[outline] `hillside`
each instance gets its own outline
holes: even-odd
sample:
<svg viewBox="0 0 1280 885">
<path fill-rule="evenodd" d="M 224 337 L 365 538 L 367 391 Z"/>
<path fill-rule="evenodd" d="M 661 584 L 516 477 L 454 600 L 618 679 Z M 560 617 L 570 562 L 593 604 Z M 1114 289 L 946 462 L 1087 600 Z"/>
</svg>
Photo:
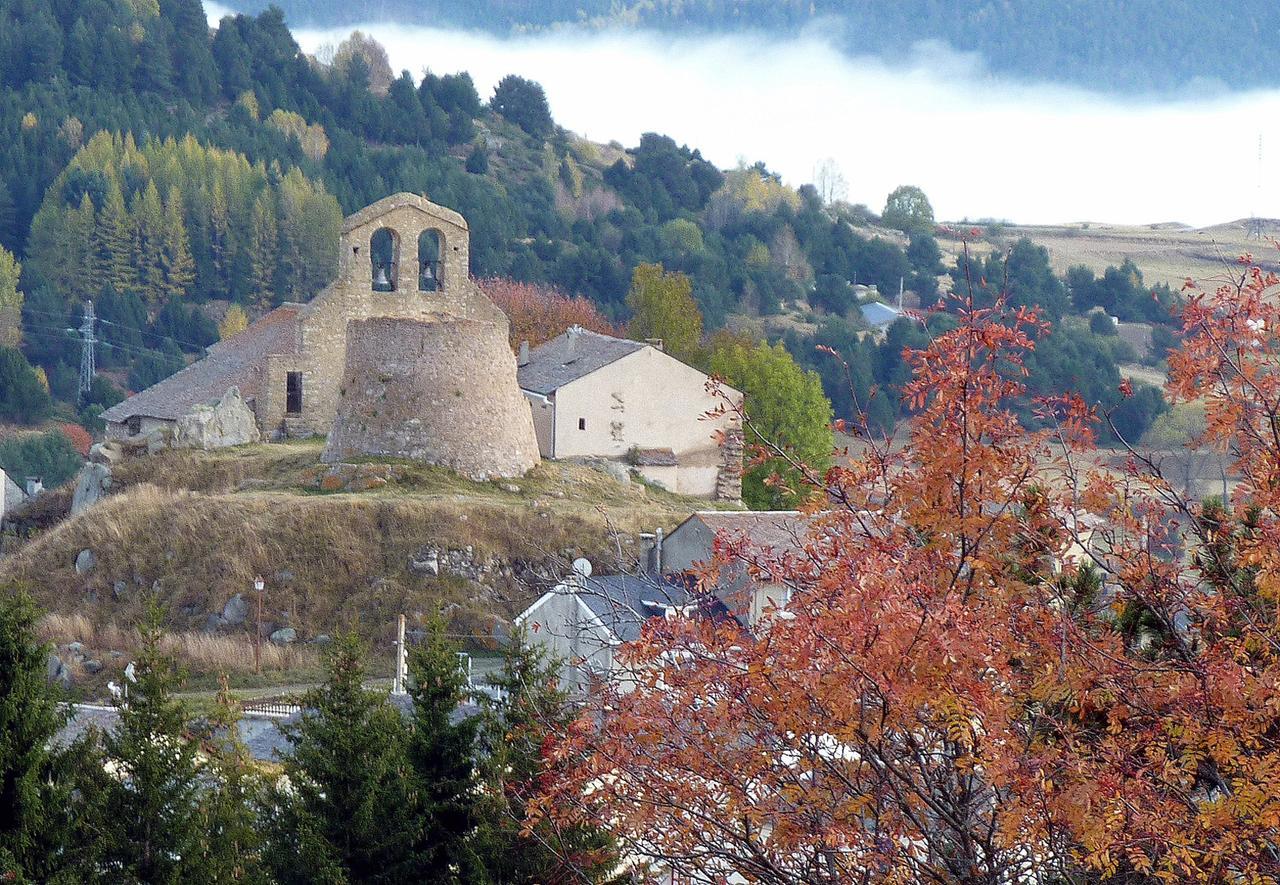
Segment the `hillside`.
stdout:
<svg viewBox="0 0 1280 885">
<path fill-rule="evenodd" d="M 0 585 L 13 580 L 30 587 L 42 607 L 55 615 L 52 638 L 61 643 L 81 639 L 88 623 L 96 635 L 115 637 L 137 622 L 148 599 L 165 607 L 169 629 L 241 646 L 238 660 L 203 661 L 196 647 L 183 661 L 199 675 L 205 667 L 226 666 L 242 677 L 253 660 L 247 644 L 255 615 L 233 625 L 218 620 L 236 593 L 251 598 L 254 575 L 266 578 L 264 633 L 287 627 L 296 630 L 299 647 L 350 628 L 385 647 L 400 612 L 409 614 L 411 628 L 441 608 L 451 629 L 472 649 L 492 648 L 513 617 L 566 572 L 574 557 L 584 556 L 605 568 L 634 569 L 642 531 L 673 527 L 693 510 L 707 505 L 634 482 L 627 484 L 588 467 L 545 462 L 516 483 L 471 483 L 441 469 L 384 460 L 365 462 L 336 473 L 319 464 L 320 440 L 212 451 L 172 451 L 123 463 L 114 470 L 112 495 L 101 503 L 40 532 L 0 562 Z M 286 669 L 315 659 L 304 651 L 279 663 Z M 95 686 L 124 665 L 108 661 Z M 90 550 L 95 563 L 86 570 L 83 550 Z"/>
<path fill-rule="evenodd" d="M 372 20 L 409 22 L 449 28 L 482 28 L 498 35 L 558 27 L 643 28 L 723 34 L 746 30 L 791 36 L 817 26 L 851 54 L 898 58 L 922 41 L 941 41 L 957 51 L 978 53 L 996 74 L 1055 82 L 1069 82 L 1106 90 L 1169 91 L 1208 81 L 1239 87 L 1269 85 L 1280 71 L 1274 59 L 1280 44 L 1270 23 L 1274 8 L 1258 0 L 1213 4 L 1179 0 L 1153 5 L 1115 0 L 1034 0 L 967 2 L 952 0 L 741 0 L 553 0 L 535 3 L 514 3 L 504 0 L 382 0 L 373 6 L 338 3 L 334 0 L 285 0 L 279 4 L 295 23 L 327 26 L 352 25 Z M 1250 50 L 1242 53 L 1206 52 L 1206 47 L 1245 44 Z M 242 1 L 231 6 L 259 10 L 268 4 Z"/>
<path fill-rule="evenodd" d="M 1193 228 L 1177 224 L 1156 224 L 1133 226 L 1081 223 L 1048 226 L 1001 225 L 984 230 L 984 242 L 1006 248 L 1021 237 L 1027 237 L 1047 249 L 1053 269 L 1061 275 L 1074 265 L 1083 265 L 1098 273 L 1130 259 L 1141 268 L 1146 282 L 1151 285 L 1165 284 L 1176 290 L 1189 278 L 1211 289 L 1230 270 L 1236 270 L 1236 258 L 1248 252 L 1265 268 L 1280 270 L 1276 251 L 1270 240 L 1280 229 L 1280 220 L 1263 219 L 1263 240 L 1249 234 L 1249 220 L 1244 219 L 1203 228 Z M 954 257 L 960 241 L 940 233 L 938 242 Z"/>
</svg>

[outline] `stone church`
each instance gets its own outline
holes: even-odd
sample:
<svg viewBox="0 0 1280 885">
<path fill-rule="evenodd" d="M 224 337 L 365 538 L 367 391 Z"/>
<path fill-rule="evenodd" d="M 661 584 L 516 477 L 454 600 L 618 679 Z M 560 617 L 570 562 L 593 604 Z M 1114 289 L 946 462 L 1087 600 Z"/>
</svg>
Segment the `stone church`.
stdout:
<svg viewBox="0 0 1280 885">
<path fill-rule="evenodd" d="M 495 326 L 505 342 L 508 325 L 505 315 L 489 301 L 469 277 L 469 232 L 466 220 L 458 213 L 413 194 L 399 192 L 346 217 L 341 235 L 338 278 L 307 304 L 286 303 L 264 316 L 239 335 L 210 347 L 206 357 L 102 413 L 109 439 L 145 435 L 159 429 L 171 431 L 196 407 L 219 400 L 234 387 L 254 414 L 261 437 L 271 439 L 328 434 L 338 413 L 351 322 L 385 318 L 434 322 L 462 319 Z M 376 351 L 365 362 L 378 362 Z"/>
</svg>

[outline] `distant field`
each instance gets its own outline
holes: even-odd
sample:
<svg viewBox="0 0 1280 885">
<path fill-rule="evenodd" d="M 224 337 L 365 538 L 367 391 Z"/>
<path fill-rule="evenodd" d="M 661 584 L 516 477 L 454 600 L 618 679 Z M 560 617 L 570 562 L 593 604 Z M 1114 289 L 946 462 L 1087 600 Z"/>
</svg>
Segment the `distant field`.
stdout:
<svg viewBox="0 0 1280 885">
<path fill-rule="evenodd" d="M 1174 223 L 1131 226 L 1082 223 L 1035 226 L 1001 225 L 980 245 L 1005 247 L 1023 235 L 1048 249 L 1053 269 L 1063 274 L 1071 265 L 1084 264 L 1097 273 L 1130 257 L 1142 271 L 1146 283 L 1155 285 L 1163 282 L 1178 290 L 1189 276 L 1207 288 L 1214 288 L 1236 265 L 1236 258 L 1250 252 L 1265 268 L 1280 271 L 1280 251 L 1268 239 L 1280 236 L 1280 220 L 1264 220 L 1264 240 L 1249 237 L 1247 219 L 1204 228 L 1192 228 Z M 943 249 L 955 253 L 959 251 L 960 239 L 939 236 L 939 242 Z M 966 225 L 954 225 L 956 230 L 968 230 Z"/>
</svg>

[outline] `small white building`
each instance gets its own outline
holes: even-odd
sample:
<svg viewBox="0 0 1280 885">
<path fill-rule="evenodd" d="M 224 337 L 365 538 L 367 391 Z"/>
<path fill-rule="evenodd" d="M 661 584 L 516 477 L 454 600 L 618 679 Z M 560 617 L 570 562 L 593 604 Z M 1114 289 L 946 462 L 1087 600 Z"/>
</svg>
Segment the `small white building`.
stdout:
<svg viewBox="0 0 1280 885">
<path fill-rule="evenodd" d="M 544 459 L 606 458 L 630 464 L 645 478 L 678 493 L 725 500 L 740 498 L 742 437 L 739 417 L 722 397 L 708 390 L 708 376 L 665 353 L 659 346 L 595 333 L 576 326 L 531 351 L 522 346 L 517 380 L 531 406 L 540 452 Z M 742 394 L 723 386 L 719 391 L 735 406 L 741 406 Z"/>
<path fill-rule="evenodd" d="M 621 575 L 595 576 L 574 574 L 547 592 L 516 618 L 515 624 L 527 628 L 529 641 L 542 647 L 561 662 L 560 686 L 569 692 L 582 692 L 595 680 L 614 680 L 624 686 L 627 679 L 616 656 L 617 650 L 625 643 L 639 638 L 644 623 L 649 619 L 685 612 L 692 601 L 682 580 L 666 580 L 647 575 Z"/>
</svg>

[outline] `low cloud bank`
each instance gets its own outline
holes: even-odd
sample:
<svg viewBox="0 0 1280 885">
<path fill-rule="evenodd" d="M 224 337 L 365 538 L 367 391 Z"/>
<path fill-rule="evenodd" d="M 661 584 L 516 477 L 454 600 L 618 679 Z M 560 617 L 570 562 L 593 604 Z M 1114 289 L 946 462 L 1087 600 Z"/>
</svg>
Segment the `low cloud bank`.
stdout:
<svg viewBox="0 0 1280 885">
<path fill-rule="evenodd" d="M 879 210 L 888 191 L 905 182 L 923 187 L 941 218 L 999 218 L 1025 223 L 1080 221 L 1139 223 L 1174 221 L 1205 225 L 1251 215 L 1280 216 L 1280 183 L 1268 172 L 1267 151 L 1280 157 L 1280 90 L 1154 100 L 1109 96 L 1076 88 L 1015 82 L 990 76 L 977 58 L 928 43 L 896 62 L 846 56 L 820 33 L 775 42 L 760 34 L 683 38 L 643 32 L 551 33 L 511 39 L 426 27 L 373 23 L 360 27 L 386 47 L 395 70 L 470 71 L 484 99 L 508 72 L 536 80 L 545 86 L 557 123 L 593 139 L 634 145 L 643 131 L 658 131 L 697 148 L 721 167 L 760 159 L 794 185 L 810 181 L 821 158 L 834 157 L 848 182 L 849 198 Z M 342 40 L 350 29 L 299 29 L 294 35 L 307 52 Z M 1258 136 L 1265 146 L 1261 174 L 1258 161 Z M 206 3 L 212 20 L 226 9 Z"/>
</svg>

